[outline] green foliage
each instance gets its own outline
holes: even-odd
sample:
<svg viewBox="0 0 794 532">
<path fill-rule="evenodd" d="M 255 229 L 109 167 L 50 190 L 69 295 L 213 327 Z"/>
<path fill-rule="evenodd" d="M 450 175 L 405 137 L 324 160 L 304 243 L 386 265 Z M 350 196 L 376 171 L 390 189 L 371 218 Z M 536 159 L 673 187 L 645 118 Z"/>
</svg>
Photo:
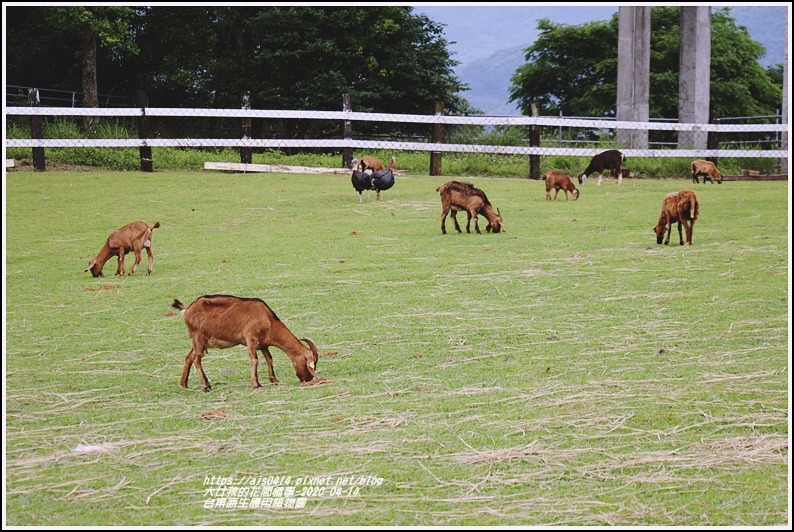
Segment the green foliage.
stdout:
<svg viewBox="0 0 794 532">
<path fill-rule="evenodd" d="M 540 34 L 534 44 L 526 49 L 527 63 L 519 68 L 511 79 L 510 102 L 518 102 L 524 114 L 529 114 L 531 102 L 538 102 L 544 115 L 557 115 L 560 111 L 567 116 L 614 116 L 617 97 L 617 62 L 618 14 L 609 21 L 588 23 L 578 26 L 553 23 L 545 19 L 538 22 Z M 722 116 L 762 116 L 775 114 L 780 104 L 783 89 L 780 80 L 763 69 L 759 62 L 765 51 L 761 45 L 750 38 L 745 27 L 736 27 L 729 8 L 718 8 L 712 14 L 711 74 L 710 91 L 711 108 L 719 110 Z M 651 9 L 650 116 L 656 118 L 678 118 L 678 83 L 680 36 L 680 6 L 656 6 Z"/>
<path fill-rule="evenodd" d="M 475 179 L 506 220 L 501 234 L 441 234 L 437 187 L 448 179 L 404 174 L 382 200 L 360 204 L 347 176 L 178 172 L 9 172 L 6 177 L 4 520 L 9 527 L 186 526 L 356 527 L 375 526 L 752 526 L 784 527 L 789 517 L 789 240 L 788 185 L 784 182 L 729 182 L 697 188 L 702 207 L 691 247 L 657 246 L 652 231 L 664 194 L 691 186 L 688 180 L 644 180 L 583 186 L 579 201 L 546 201 L 542 182 L 513 179 Z M 274 368 L 282 385 L 249 388 L 250 363 L 244 348 L 210 349 L 203 366 L 215 390 L 201 393 L 193 374 L 187 391 L 178 384 L 188 346 L 184 322 L 169 303 L 221 292 L 264 299 L 296 334 L 313 338 L 320 347 L 319 371 L 327 385 L 300 387 L 287 356 L 273 348 Z M 303 508 L 206 508 L 210 478 L 331 478 L 334 483 L 353 474 L 384 479 L 354 495 L 311 495 Z M 111 230 L 135 219 L 161 223 L 153 237 L 154 274 L 114 277 L 114 259 L 97 280 L 83 271 Z"/>
</svg>

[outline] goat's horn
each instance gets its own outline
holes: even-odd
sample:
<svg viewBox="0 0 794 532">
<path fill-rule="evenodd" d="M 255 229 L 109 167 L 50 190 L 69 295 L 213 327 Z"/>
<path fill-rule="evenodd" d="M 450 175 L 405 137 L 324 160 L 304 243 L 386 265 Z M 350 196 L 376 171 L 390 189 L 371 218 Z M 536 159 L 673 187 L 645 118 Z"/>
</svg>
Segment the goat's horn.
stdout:
<svg viewBox="0 0 794 532">
<path fill-rule="evenodd" d="M 312 350 L 313 351 L 317 353 L 318 352 L 318 348 L 315 342 L 309 338 L 307 337 L 303 337 L 305 338 L 301 338 L 301 341 L 306 342 Z"/>
<path fill-rule="evenodd" d="M 501 216 L 500 211 L 498 207 L 497 210 L 497 212 L 498 216 L 502 217 Z"/>
</svg>

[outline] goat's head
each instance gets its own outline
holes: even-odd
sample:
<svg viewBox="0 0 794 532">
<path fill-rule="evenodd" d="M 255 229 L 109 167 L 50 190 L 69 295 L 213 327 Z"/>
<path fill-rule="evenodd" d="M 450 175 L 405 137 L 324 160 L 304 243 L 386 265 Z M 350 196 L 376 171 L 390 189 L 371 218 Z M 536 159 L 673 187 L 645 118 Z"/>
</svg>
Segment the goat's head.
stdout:
<svg viewBox="0 0 794 532">
<path fill-rule="evenodd" d="M 500 233 L 502 229 L 502 223 L 503 223 L 499 209 L 496 209 L 496 215 L 491 219 L 490 217 L 488 223 L 486 227 L 486 232 Z"/>
<path fill-rule="evenodd" d="M 587 178 L 585 174 L 583 173 L 578 176 L 578 181 L 580 185 L 586 183 Z"/>
<path fill-rule="evenodd" d="M 310 352 L 306 353 L 297 360 L 293 360 L 293 364 L 296 370 L 296 374 L 301 382 L 308 382 L 316 378 L 316 367 L 319 359 L 318 348 L 315 342 L 308 337 L 300 338 L 301 341 L 306 343 L 309 347 Z"/>
<path fill-rule="evenodd" d="M 103 272 L 103 268 L 104 264 L 103 263 L 99 263 L 96 259 L 92 259 L 85 271 L 90 271 L 94 277 L 104 276 Z"/>
<path fill-rule="evenodd" d="M 651 230 L 656 234 L 657 244 L 662 244 L 665 236 L 666 228 L 665 224 L 660 223 Z"/>
<path fill-rule="evenodd" d="M 577 200 L 579 196 L 579 190 L 574 187 L 572 193 L 574 200 Z"/>
</svg>

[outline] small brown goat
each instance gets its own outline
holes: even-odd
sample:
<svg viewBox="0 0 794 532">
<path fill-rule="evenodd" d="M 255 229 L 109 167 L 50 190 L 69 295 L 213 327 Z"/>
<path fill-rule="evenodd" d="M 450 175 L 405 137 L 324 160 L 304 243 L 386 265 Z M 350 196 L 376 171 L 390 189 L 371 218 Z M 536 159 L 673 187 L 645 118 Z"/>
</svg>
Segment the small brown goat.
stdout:
<svg viewBox="0 0 794 532">
<path fill-rule="evenodd" d="M 255 298 L 242 298 L 226 295 L 206 295 L 198 298 L 187 306 L 175 299 L 171 305 L 181 312 L 187 326 L 187 335 L 191 341 L 191 348 L 185 359 L 180 385 L 186 389 L 191 365 L 195 366 L 206 392 L 211 390 L 211 385 L 202 368 L 201 361 L 209 347 L 223 349 L 239 345 L 246 345 L 251 363 L 251 384 L 255 389 L 260 387 L 257 370 L 258 363 L 257 350 L 261 351 L 267 363 L 270 383 L 278 384 L 272 365 L 272 357 L 269 351 L 270 346 L 278 348 L 289 356 L 300 382 L 311 382 L 316 376 L 315 372 L 318 359 L 317 345 L 309 338 L 298 339 L 283 323 L 263 300 Z M 307 343 L 309 347 L 304 346 L 301 340 Z"/>
<path fill-rule="evenodd" d="M 374 157 L 369 156 L 365 156 L 360 159 L 361 165 L 361 172 L 369 169 L 373 171 L 381 171 L 386 169 L 382 161 Z"/>
<path fill-rule="evenodd" d="M 682 223 L 686 232 L 686 244 L 691 246 L 693 227 L 699 213 L 699 203 L 696 193 L 688 188 L 680 191 L 668 194 L 663 200 L 661 211 L 657 224 L 653 229 L 657 238 L 657 244 L 669 244 L 672 223 L 677 222 L 680 241 L 680 245 L 686 245 L 682 234 Z"/>
<path fill-rule="evenodd" d="M 713 185 L 715 179 L 719 185 L 723 180 L 722 174 L 718 170 L 716 166 L 713 162 L 704 160 L 696 160 L 691 163 L 691 168 L 693 180 L 694 183 L 699 183 L 698 176 L 702 175 L 704 176 L 703 183 L 710 181 Z"/>
<path fill-rule="evenodd" d="M 481 234 L 478 224 L 478 215 L 484 216 L 488 221 L 485 231 L 499 233 L 502 229 L 502 219 L 499 210 L 495 211 L 483 191 L 470 184 L 456 181 L 449 181 L 435 190 L 440 193 L 442 204 L 442 210 L 441 224 L 442 234 L 446 234 L 445 221 L 448 213 L 451 213 L 455 228 L 458 232 L 462 232 L 456 218 L 457 211 L 465 211 L 467 215 L 467 233 L 470 233 L 470 224 L 473 217 L 476 233 Z"/>
<path fill-rule="evenodd" d="M 132 250 L 135 254 L 135 261 L 128 275 L 134 274 L 142 258 L 141 251 L 145 248 L 148 255 L 148 264 L 147 275 L 151 274 L 153 266 L 152 239 L 153 235 L 153 229 L 160 227 L 159 221 L 152 226 L 143 221 L 136 221 L 112 232 L 95 258 L 91 260 L 86 270 L 91 272 L 94 277 L 105 276 L 102 271 L 105 264 L 111 257 L 118 256 L 116 275 L 125 276 L 124 256 Z"/>
<path fill-rule="evenodd" d="M 579 196 L 579 191 L 573 184 L 569 176 L 561 172 L 554 170 L 549 170 L 543 177 L 546 183 L 546 200 L 552 200 L 550 193 L 552 189 L 555 189 L 554 201 L 555 201 L 560 190 L 564 190 L 566 199 L 568 201 L 568 192 L 571 192 L 574 200 L 577 200 Z"/>
<path fill-rule="evenodd" d="M 614 172 L 617 178 L 617 185 L 621 185 L 622 181 L 622 165 L 626 159 L 624 154 L 618 150 L 608 150 L 595 155 L 586 169 L 578 178 L 579 184 L 583 184 L 583 181 L 594 172 L 599 172 L 598 186 L 602 184 L 603 174 L 604 171 Z"/>
</svg>

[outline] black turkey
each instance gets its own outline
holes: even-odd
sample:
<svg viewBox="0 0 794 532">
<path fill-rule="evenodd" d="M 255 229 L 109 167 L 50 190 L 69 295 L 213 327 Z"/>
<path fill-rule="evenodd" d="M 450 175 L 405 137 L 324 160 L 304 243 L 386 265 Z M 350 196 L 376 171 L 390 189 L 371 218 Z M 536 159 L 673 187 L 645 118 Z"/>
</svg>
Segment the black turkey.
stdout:
<svg viewBox="0 0 794 532">
<path fill-rule="evenodd" d="M 358 191 L 360 198 L 360 204 L 362 201 L 362 192 L 367 189 L 368 195 L 368 202 L 369 200 L 369 190 L 373 190 L 371 175 L 362 171 L 358 170 L 359 160 L 354 158 L 352 161 L 353 166 L 352 170 L 351 181 L 356 191 Z"/>
<path fill-rule="evenodd" d="M 381 191 L 387 190 L 393 187 L 395 183 L 394 173 L 395 157 L 392 157 L 388 169 L 380 171 L 373 172 L 371 178 L 372 188 L 377 191 L 377 199 L 381 201 Z"/>
</svg>

